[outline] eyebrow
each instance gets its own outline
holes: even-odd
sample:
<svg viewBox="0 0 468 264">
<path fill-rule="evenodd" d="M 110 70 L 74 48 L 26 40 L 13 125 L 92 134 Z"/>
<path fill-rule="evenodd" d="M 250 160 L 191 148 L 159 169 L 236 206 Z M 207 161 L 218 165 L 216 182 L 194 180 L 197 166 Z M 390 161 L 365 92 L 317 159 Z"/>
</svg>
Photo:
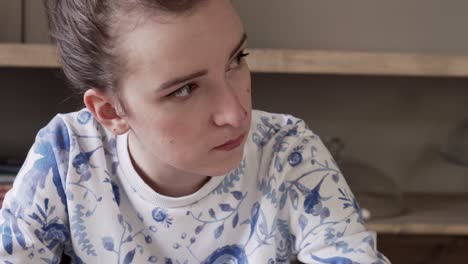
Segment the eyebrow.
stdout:
<svg viewBox="0 0 468 264">
<path fill-rule="evenodd" d="M 157 90 L 164 90 L 176 85 L 187 81 L 207 74 L 209 70 L 203 70 L 193 73 L 189 74 L 185 76 L 175 78 L 175 79 L 167 81 L 160 85 L 159 89 Z M 229 58 L 232 58 L 245 42 L 247 39 L 247 34 L 243 32 L 241 39 L 236 46 L 232 51 Z"/>
</svg>

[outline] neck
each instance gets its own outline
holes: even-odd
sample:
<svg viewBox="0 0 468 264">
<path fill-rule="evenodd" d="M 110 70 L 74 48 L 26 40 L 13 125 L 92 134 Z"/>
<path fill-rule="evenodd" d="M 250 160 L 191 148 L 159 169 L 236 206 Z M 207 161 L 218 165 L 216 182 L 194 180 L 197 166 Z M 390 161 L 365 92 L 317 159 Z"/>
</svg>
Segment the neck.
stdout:
<svg viewBox="0 0 468 264">
<path fill-rule="evenodd" d="M 178 175 L 179 177 L 174 176 L 158 177 L 152 177 L 143 170 L 136 165 L 134 165 L 138 173 L 142 178 L 153 190 L 162 195 L 170 197 L 181 197 L 190 195 L 196 192 L 200 189 L 209 181 L 210 177 L 199 177 L 195 178 L 192 176 L 182 176 Z"/>
<path fill-rule="evenodd" d="M 133 166 L 139 175 L 153 190 L 162 195 L 170 197 L 179 197 L 191 195 L 200 189 L 205 184 L 209 181 L 210 177 L 186 172 L 177 169 L 163 162 L 151 155 L 144 153 L 141 148 L 135 147 L 138 146 L 138 142 L 134 142 L 134 140 L 129 133 L 128 144 L 128 149 Z M 152 157 L 152 161 L 147 161 L 142 157 Z"/>
</svg>

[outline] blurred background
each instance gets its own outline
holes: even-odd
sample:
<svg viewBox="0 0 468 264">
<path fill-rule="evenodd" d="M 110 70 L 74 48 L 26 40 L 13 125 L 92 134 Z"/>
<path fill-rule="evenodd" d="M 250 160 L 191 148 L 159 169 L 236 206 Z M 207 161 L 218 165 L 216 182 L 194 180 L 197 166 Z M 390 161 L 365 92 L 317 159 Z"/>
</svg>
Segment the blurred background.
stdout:
<svg viewBox="0 0 468 264">
<path fill-rule="evenodd" d="M 266 111 L 288 113 L 305 120 L 311 129 L 323 139 L 333 154 L 367 216 L 369 228 L 378 232 L 378 247 L 394 263 L 441 263 L 460 262 L 468 257 L 468 68 L 467 1 L 403 0 L 386 1 L 364 0 L 351 1 L 273 0 L 235 0 L 235 4 L 243 20 L 248 36 L 249 48 L 255 51 L 270 50 L 274 56 L 285 50 L 296 52 L 298 58 L 306 51 L 334 52 L 343 52 L 342 63 L 348 66 L 342 68 L 339 62 L 331 65 L 339 70 L 322 72 L 311 69 L 299 72 L 291 71 L 285 66 L 274 72 L 252 70 L 253 107 Z M 14 1 L 0 0 L 0 114 L 3 128 L 0 133 L 0 157 L 4 164 L 19 162 L 24 158 L 39 128 L 43 127 L 56 113 L 72 111 L 81 108 L 81 98 L 77 98 L 68 90 L 58 67 L 20 66 L 1 60 L 17 50 L 9 44 L 20 45 L 27 48 L 37 44 L 49 46 L 49 38 L 41 1 L 33 0 Z M 403 63 L 413 62 L 422 68 L 421 73 L 401 74 L 360 70 L 351 74 L 346 56 L 350 52 L 372 55 L 392 54 Z M 424 70 L 441 60 L 448 62 L 446 68 L 458 74 L 448 74 L 445 70 L 427 75 Z M 418 60 L 413 57 L 425 55 L 436 59 Z M 266 56 L 261 63 L 277 65 Z M 361 66 L 359 60 L 354 62 L 357 69 Z M 255 56 L 251 56 L 252 64 L 256 66 Z"/>
</svg>

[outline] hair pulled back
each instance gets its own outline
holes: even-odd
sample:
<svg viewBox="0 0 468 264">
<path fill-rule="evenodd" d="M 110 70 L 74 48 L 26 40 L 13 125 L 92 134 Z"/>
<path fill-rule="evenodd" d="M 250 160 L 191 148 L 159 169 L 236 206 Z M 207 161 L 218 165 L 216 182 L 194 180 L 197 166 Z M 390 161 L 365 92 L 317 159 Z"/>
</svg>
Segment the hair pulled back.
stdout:
<svg viewBox="0 0 468 264">
<path fill-rule="evenodd" d="M 172 14 L 182 14 L 191 10 L 203 0 L 43 0 L 45 6 L 48 19 L 50 35 L 57 48 L 58 56 L 61 63 L 63 72 L 73 88 L 81 94 L 92 87 L 104 91 L 117 92 L 119 77 L 124 76 L 125 66 L 125 56 L 119 54 L 116 45 L 119 32 L 115 27 L 120 16 L 124 16 L 136 10 L 167 13 Z"/>
</svg>

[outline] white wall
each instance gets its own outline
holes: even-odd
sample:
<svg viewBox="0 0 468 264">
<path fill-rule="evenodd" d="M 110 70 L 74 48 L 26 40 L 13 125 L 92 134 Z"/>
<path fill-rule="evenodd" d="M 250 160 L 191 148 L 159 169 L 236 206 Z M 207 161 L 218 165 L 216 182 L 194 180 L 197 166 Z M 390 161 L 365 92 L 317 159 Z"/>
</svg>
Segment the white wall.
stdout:
<svg viewBox="0 0 468 264">
<path fill-rule="evenodd" d="M 13 0 L 0 0 L 0 42 L 21 42 L 21 1 L 17 0 L 11 1 Z"/>
<path fill-rule="evenodd" d="M 468 1 L 460 0 L 445 1 L 441 0 L 355 0 L 351 1 L 335 0 L 318 1 L 314 0 L 234 0 L 243 19 L 249 35 L 251 47 L 292 48 L 305 48 L 341 50 L 384 51 L 455 53 L 468 53 L 468 34 L 466 29 L 468 24 L 468 17 L 465 12 L 468 8 Z"/>
</svg>

